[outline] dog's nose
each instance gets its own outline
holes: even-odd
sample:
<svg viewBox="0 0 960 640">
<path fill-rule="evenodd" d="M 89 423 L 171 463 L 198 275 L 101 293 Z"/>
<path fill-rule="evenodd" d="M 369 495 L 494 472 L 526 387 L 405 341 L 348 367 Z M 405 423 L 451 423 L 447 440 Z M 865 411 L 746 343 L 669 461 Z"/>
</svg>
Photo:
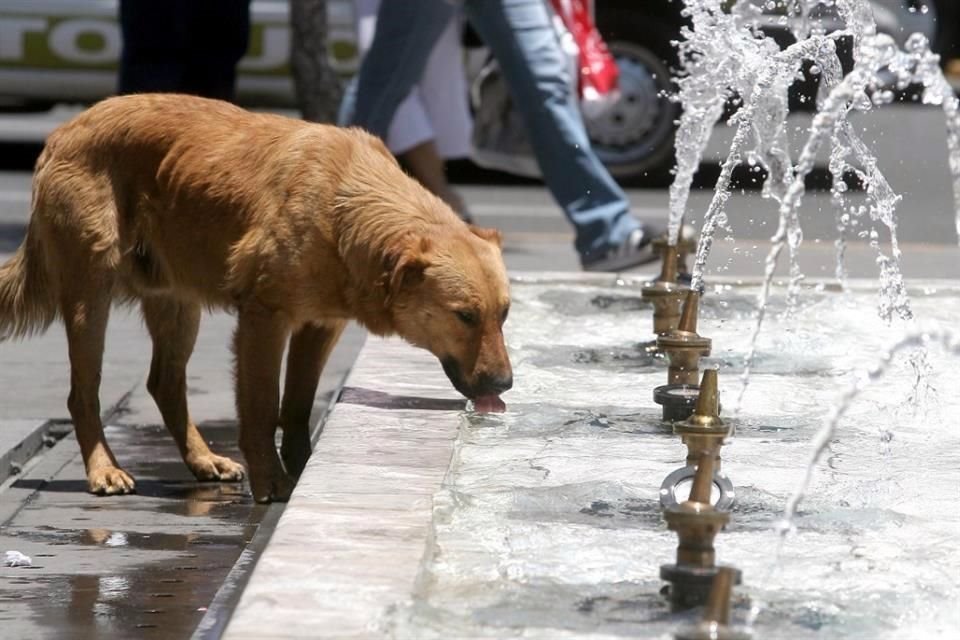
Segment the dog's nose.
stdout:
<svg viewBox="0 0 960 640">
<path fill-rule="evenodd" d="M 478 387 L 482 393 L 493 393 L 498 394 L 506 391 L 512 388 L 513 384 L 512 373 L 505 375 L 482 375 L 478 381 Z"/>
</svg>

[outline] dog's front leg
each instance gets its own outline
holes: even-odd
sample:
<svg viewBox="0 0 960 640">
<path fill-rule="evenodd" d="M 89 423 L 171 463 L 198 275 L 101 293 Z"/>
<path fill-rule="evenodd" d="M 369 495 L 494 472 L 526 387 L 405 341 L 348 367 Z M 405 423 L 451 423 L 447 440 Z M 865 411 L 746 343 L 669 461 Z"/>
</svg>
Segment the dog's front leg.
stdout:
<svg viewBox="0 0 960 640">
<path fill-rule="evenodd" d="M 267 310 L 256 302 L 241 306 L 235 339 L 237 404 L 240 424 L 239 446 L 245 457 L 249 472 L 251 489 L 256 502 L 284 501 L 288 499 L 295 483 L 285 472 L 277 452 L 274 439 L 279 417 L 279 379 L 283 352 L 288 332 L 287 320 L 281 314 Z"/>
<path fill-rule="evenodd" d="M 329 320 L 321 323 L 306 325 L 297 330 L 290 338 L 283 398 L 280 414 L 280 423 L 283 433 L 281 448 L 281 456 L 288 473 L 299 478 L 311 453 L 309 422 L 320 375 L 346 324 L 344 320 Z"/>
</svg>

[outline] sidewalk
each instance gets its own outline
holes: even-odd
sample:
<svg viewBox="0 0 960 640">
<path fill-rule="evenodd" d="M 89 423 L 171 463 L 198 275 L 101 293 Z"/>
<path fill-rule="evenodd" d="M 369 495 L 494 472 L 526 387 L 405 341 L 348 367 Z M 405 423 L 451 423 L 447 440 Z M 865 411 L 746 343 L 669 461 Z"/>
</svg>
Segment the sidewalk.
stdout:
<svg viewBox="0 0 960 640">
<path fill-rule="evenodd" d="M 255 506 L 245 485 L 196 482 L 184 464 L 143 384 L 149 363 L 150 345 L 138 314 L 116 309 L 110 321 L 101 395 L 108 440 L 121 463 L 137 480 L 136 496 L 96 497 L 87 494 L 83 464 L 73 432 L 26 466 L 16 449 L 42 448 L 48 418 L 65 419 L 69 377 L 65 340 L 59 325 L 33 341 L 0 344 L 0 458 L 6 473 L 17 472 L 0 485 L 0 551 L 15 550 L 32 557 L 32 567 L 0 567 L 0 638 L 187 638 L 208 614 L 211 607 L 233 607 L 231 598 L 215 599 L 226 581 L 246 579 L 230 572 L 263 523 L 271 530 L 284 506 Z M 230 343 L 235 319 L 219 312 L 205 317 L 188 372 L 191 413 L 215 451 L 238 459 Z M 353 329 L 347 333 L 322 381 L 313 418 L 319 421 L 363 341 L 363 332 Z"/>
</svg>

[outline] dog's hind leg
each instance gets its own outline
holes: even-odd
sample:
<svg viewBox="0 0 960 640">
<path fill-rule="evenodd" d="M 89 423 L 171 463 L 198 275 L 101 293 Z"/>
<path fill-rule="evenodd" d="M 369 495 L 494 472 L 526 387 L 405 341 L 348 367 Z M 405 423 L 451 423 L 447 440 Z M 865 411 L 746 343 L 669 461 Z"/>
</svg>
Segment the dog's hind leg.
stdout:
<svg viewBox="0 0 960 640">
<path fill-rule="evenodd" d="M 246 459 L 254 499 L 259 502 L 286 501 L 293 490 L 294 482 L 284 470 L 275 445 L 275 437 L 279 415 L 279 380 L 283 353 L 289 331 L 286 318 L 281 314 L 266 309 L 256 302 L 240 306 L 234 345 L 236 357 L 236 383 L 237 403 L 240 425 L 240 448 Z"/>
<path fill-rule="evenodd" d="M 332 320 L 321 323 L 306 325 L 295 332 L 290 339 L 283 398 L 280 413 L 280 425 L 283 431 L 281 457 L 288 473 L 298 478 L 301 474 L 311 453 L 309 421 L 320 376 L 324 366 L 346 325 L 346 321 Z"/>
<path fill-rule="evenodd" d="M 243 467 L 229 458 L 214 454 L 208 447 L 201 434 L 189 416 L 187 403 L 186 366 L 194 348 L 201 316 L 201 308 L 199 304 L 182 303 L 163 297 L 145 297 L 142 303 L 143 316 L 153 343 L 153 352 L 147 388 L 157 405 L 167 428 L 175 440 L 184 461 L 199 481 L 240 481 L 245 476 Z"/>
<path fill-rule="evenodd" d="M 68 405 L 86 469 L 89 492 L 102 495 L 133 493 L 134 479 L 119 466 L 105 439 L 101 420 L 99 395 L 104 345 L 112 294 L 110 284 L 95 278 L 89 278 L 82 284 L 74 283 L 69 287 L 64 287 L 61 296 L 61 311 L 66 331 L 71 369 L 71 388 L 68 399 Z"/>
</svg>

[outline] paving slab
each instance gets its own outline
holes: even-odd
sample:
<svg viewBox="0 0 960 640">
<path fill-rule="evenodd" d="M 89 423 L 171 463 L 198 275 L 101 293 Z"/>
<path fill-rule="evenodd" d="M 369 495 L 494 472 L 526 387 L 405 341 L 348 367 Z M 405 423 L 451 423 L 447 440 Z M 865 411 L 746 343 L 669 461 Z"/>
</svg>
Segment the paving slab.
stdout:
<svg viewBox="0 0 960 640">
<path fill-rule="evenodd" d="M 426 539 L 430 535 L 434 492 L 440 485 L 448 468 L 465 400 L 451 388 L 434 356 L 394 339 L 370 339 L 364 347 L 287 508 L 256 567 L 225 632 L 227 640 L 279 638 L 364 638 L 377 633 L 369 627 L 377 613 L 408 596 L 416 579 Z"/>
</svg>

